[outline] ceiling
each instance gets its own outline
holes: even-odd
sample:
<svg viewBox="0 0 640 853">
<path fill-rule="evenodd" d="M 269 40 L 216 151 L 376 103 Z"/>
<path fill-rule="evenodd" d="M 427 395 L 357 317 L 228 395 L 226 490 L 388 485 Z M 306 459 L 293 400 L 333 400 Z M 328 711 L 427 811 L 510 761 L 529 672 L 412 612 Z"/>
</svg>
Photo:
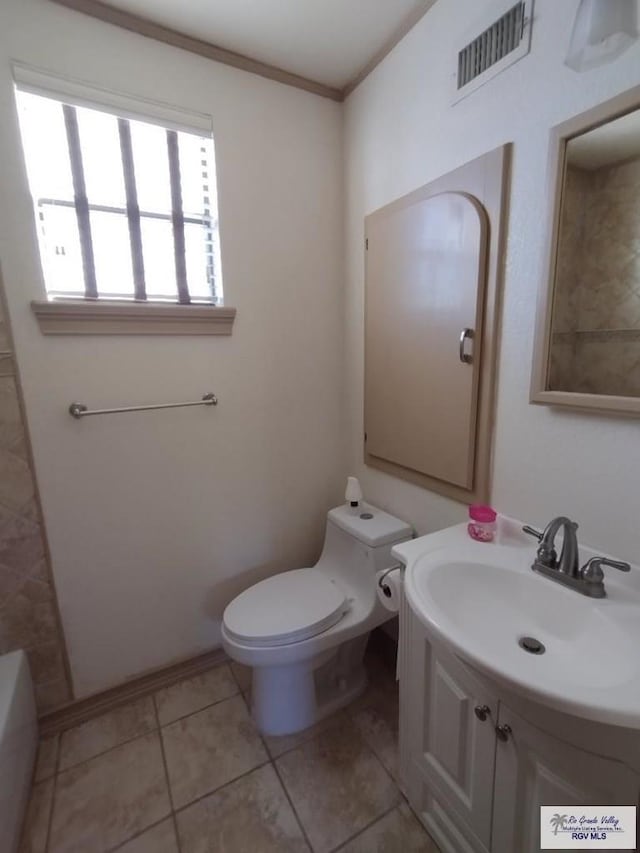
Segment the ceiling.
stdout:
<svg viewBox="0 0 640 853">
<path fill-rule="evenodd" d="M 584 134 L 570 140 L 567 146 L 567 159 L 570 164 L 583 169 L 592 170 L 635 158 L 640 157 L 640 110 L 636 110 L 615 120 L 602 125 Z"/>
<path fill-rule="evenodd" d="M 180 0 L 103 0 L 104 4 L 214 45 L 342 91 L 353 83 L 415 23 L 433 4 L 434 0 Z"/>
</svg>

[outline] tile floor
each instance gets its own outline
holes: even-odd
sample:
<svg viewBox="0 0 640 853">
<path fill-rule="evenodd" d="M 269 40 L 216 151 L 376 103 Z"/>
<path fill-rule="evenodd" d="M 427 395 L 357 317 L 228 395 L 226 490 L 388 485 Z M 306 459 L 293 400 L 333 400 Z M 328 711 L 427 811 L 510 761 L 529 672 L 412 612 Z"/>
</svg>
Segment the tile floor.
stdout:
<svg viewBox="0 0 640 853">
<path fill-rule="evenodd" d="M 397 788 L 397 692 L 392 673 L 381 659 L 368 654 L 369 688 L 353 705 L 300 734 L 282 737 L 260 737 L 249 715 L 250 671 L 231 663 L 166 688 L 41 742 L 20 853 L 267 853 L 437 853 L 437 849 L 413 815 Z"/>
</svg>

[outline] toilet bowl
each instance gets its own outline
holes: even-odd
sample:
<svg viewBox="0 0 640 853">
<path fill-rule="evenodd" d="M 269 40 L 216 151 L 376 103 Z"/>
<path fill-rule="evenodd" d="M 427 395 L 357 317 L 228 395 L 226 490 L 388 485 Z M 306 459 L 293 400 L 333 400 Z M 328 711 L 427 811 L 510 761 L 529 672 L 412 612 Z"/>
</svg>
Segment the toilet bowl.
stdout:
<svg viewBox="0 0 640 853">
<path fill-rule="evenodd" d="M 283 572 L 253 585 L 231 601 L 223 614 L 222 635 L 225 651 L 233 660 L 253 668 L 252 693 L 252 714 L 260 731 L 270 735 L 290 734 L 306 728 L 354 699 L 366 686 L 363 656 L 370 631 L 390 618 L 391 614 L 381 605 L 376 593 L 376 573 L 393 565 L 390 553 L 393 544 L 412 537 L 410 525 L 368 504 L 361 504 L 355 512 L 352 507 L 342 506 L 329 510 L 322 555 L 313 567 Z"/>
</svg>

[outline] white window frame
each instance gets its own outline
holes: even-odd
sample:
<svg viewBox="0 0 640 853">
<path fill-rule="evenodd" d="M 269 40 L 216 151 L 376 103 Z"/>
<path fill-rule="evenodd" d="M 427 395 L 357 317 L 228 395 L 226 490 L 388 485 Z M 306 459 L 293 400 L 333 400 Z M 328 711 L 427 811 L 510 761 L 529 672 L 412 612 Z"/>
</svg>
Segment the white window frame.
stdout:
<svg viewBox="0 0 640 853">
<path fill-rule="evenodd" d="M 86 291 L 87 299 L 36 300 L 31 304 L 43 334 L 199 334 L 231 335 L 236 310 L 214 303 L 190 302 L 185 280 L 182 285 L 178 282 L 178 303 L 147 300 L 143 290 L 138 293 L 139 301 L 120 301 L 109 298 L 96 298 L 97 294 Z M 113 113 L 119 118 L 157 123 L 168 131 L 168 140 L 177 130 L 212 138 L 212 120 L 210 115 L 188 112 L 160 102 L 141 100 L 108 90 L 95 88 L 71 79 L 54 76 L 29 66 L 14 63 L 13 68 L 14 83 L 19 90 L 59 100 L 69 100 L 74 106 L 87 107 Z"/>
</svg>

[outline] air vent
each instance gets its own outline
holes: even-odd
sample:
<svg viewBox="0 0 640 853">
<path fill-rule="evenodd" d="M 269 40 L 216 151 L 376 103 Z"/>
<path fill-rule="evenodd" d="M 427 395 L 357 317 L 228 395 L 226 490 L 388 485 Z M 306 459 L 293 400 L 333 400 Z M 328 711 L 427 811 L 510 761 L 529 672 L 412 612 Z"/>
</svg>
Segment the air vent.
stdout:
<svg viewBox="0 0 640 853">
<path fill-rule="evenodd" d="M 467 43 L 458 53 L 458 61 L 454 102 L 458 101 L 528 53 L 530 48 L 532 12 L 533 0 L 520 0 L 477 36 Z"/>
</svg>

